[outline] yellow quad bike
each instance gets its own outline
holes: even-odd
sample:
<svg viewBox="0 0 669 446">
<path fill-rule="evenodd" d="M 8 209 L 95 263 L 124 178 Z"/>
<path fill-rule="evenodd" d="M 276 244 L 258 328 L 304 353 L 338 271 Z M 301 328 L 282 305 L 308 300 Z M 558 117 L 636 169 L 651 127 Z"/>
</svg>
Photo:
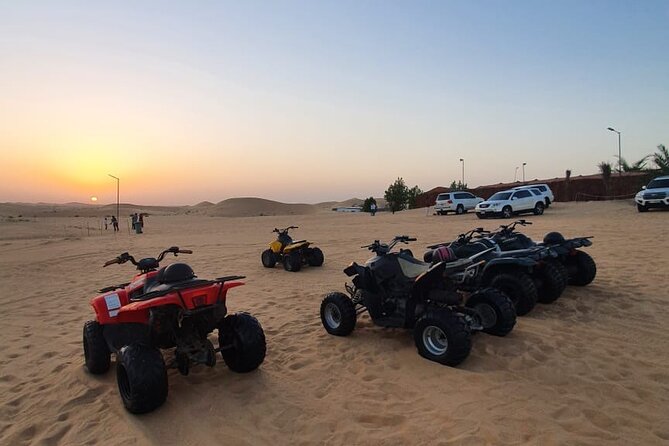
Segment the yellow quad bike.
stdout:
<svg viewBox="0 0 669 446">
<path fill-rule="evenodd" d="M 281 230 L 276 228 L 272 231 L 278 234 L 277 239 L 269 244 L 270 248 L 262 252 L 261 259 L 263 266 L 269 268 L 273 268 L 277 262 L 281 262 L 285 270 L 295 272 L 299 271 L 303 265 L 307 264 L 311 266 L 321 266 L 324 261 L 324 256 L 322 250 L 316 247 L 310 247 L 311 243 L 305 240 L 295 241 L 287 234 L 290 229 L 297 229 L 297 226 L 290 226 Z"/>
</svg>

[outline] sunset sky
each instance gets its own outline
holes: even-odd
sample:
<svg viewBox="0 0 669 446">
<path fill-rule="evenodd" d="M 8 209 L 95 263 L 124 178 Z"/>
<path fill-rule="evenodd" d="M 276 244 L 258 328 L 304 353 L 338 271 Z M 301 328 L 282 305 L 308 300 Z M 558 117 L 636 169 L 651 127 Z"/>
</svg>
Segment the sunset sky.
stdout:
<svg viewBox="0 0 669 446">
<path fill-rule="evenodd" d="M 622 156 L 632 163 L 669 141 L 669 1 L 310 1 L 162 2 L 0 1 L 0 201 L 88 202 L 95 195 L 101 204 L 115 202 L 116 183 L 108 174 L 121 177 L 121 201 L 148 204 L 191 204 L 240 196 L 256 196 L 288 202 L 314 202 L 380 195 L 397 176 L 426 190 L 461 178 L 460 158 L 464 158 L 468 186 L 513 181 L 515 168 L 526 162 L 526 178 L 553 178 L 570 168 L 574 175 L 595 173 L 598 161 L 617 162 L 618 140 L 609 125 L 622 132 Z"/>
</svg>

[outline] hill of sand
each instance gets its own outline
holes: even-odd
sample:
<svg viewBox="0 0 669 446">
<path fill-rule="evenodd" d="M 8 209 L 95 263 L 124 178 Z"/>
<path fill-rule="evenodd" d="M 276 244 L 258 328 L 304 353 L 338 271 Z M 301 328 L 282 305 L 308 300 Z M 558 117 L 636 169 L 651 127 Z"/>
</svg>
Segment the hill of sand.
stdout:
<svg viewBox="0 0 669 446">
<path fill-rule="evenodd" d="M 480 221 L 473 215 L 437 217 L 420 210 L 376 215 L 324 212 L 272 217 L 222 218 L 199 215 L 157 215 L 146 220 L 145 233 L 86 231 L 82 218 L 38 218 L 27 221 L 0 221 L 0 346 L 0 444 L 209 445 L 413 444 L 476 445 L 667 445 L 669 441 L 669 294 L 666 286 L 669 240 L 665 236 L 669 212 L 638 213 L 630 202 L 556 203 L 524 231 L 536 240 L 556 229 L 568 236 L 595 235 L 593 247 L 587 248 L 598 264 L 596 281 L 586 287 L 569 287 L 555 303 L 539 306 L 519 320 L 513 332 L 503 338 L 480 334 L 474 336 L 471 356 L 457 368 L 444 367 L 418 356 L 410 331 L 376 327 L 364 313 L 350 337 L 328 336 L 319 319 L 319 304 L 327 291 L 342 290 L 347 278 L 341 271 L 350 261 L 364 262 L 371 254 L 358 246 L 401 233 L 419 237 L 410 247 L 419 256 L 426 245 L 449 239 L 475 226 L 493 228 L 504 221 Z M 172 244 L 195 250 L 192 256 L 181 255 L 202 278 L 246 274 L 246 286 L 232 289 L 228 295 L 229 311 L 247 311 L 256 316 L 264 327 L 268 343 L 266 360 L 257 371 L 243 375 L 230 372 L 220 358 L 216 367 L 197 366 L 186 378 L 170 368 L 168 400 L 158 411 L 139 417 L 125 411 L 118 395 L 114 361 L 108 374 L 94 377 L 83 368 L 82 325 L 94 315 L 88 303 L 100 287 L 129 280 L 134 272 L 131 264 L 101 268 L 103 262 L 125 251 L 138 256 L 153 256 Z M 298 224 L 293 236 L 314 241 L 325 252 L 325 265 L 294 273 L 261 267 L 260 254 L 271 239 L 270 227 Z"/>
<path fill-rule="evenodd" d="M 260 198 L 232 198 L 220 202 L 205 209 L 205 213 L 210 216 L 227 217 L 275 216 L 280 215 L 301 215 L 312 214 L 318 211 L 314 205 L 308 204 L 288 204 Z"/>
</svg>

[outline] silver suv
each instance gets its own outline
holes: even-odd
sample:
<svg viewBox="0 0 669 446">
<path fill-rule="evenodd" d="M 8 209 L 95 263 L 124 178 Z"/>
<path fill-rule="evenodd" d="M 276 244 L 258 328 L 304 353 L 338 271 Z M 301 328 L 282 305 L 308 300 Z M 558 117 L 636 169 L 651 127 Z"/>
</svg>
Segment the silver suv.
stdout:
<svg viewBox="0 0 669 446">
<path fill-rule="evenodd" d="M 547 184 L 531 184 L 527 185 L 519 186 L 512 188 L 513 190 L 532 189 L 536 189 L 540 191 L 544 196 L 545 206 L 547 209 L 554 200 L 554 195 L 550 188 Z"/>
<path fill-rule="evenodd" d="M 483 198 L 475 196 L 469 192 L 457 191 L 456 192 L 442 193 L 437 196 L 435 206 L 435 212 L 439 215 L 445 215 L 449 212 L 453 212 L 456 214 L 462 214 L 475 208 L 477 204 L 483 201 Z"/>
<path fill-rule="evenodd" d="M 664 208 L 669 207 L 669 176 L 662 176 L 654 179 L 646 186 L 645 186 L 635 195 L 635 201 L 639 212 L 646 212 L 650 208 Z"/>
</svg>

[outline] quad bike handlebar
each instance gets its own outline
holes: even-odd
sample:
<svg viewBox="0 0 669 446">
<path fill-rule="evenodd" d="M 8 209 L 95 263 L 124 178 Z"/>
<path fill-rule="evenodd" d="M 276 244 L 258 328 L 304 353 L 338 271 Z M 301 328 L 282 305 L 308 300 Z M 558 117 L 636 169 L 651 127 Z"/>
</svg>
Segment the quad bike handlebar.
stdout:
<svg viewBox="0 0 669 446">
<path fill-rule="evenodd" d="M 361 248 L 365 248 L 369 250 L 378 254 L 387 254 L 397 243 L 401 243 L 408 244 L 408 242 L 417 240 L 417 238 L 404 235 L 394 237 L 392 241 L 388 244 L 382 243 L 378 240 L 376 240 L 372 243 L 368 245 L 361 246 Z"/>
<path fill-rule="evenodd" d="M 532 225 L 532 222 L 527 221 L 523 219 L 515 221 L 514 222 L 506 225 L 500 225 L 497 231 L 496 231 L 492 234 L 509 234 L 514 232 L 516 226 L 519 225 L 524 226 L 528 225 Z"/>
<path fill-rule="evenodd" d="M 104 263 L 103 267 L 109 266 L 113 264 L 121 264 L 125 263 L 129 261 L 135 266 L 139 266 L 141 261 L 137 262 L 134 257 L 127 252 L 120 254 L 119 256 Z M 191 254 L 194 252 L 191 250 L 181 249 L 177 246 L 173 246 L 164 251 L 160 253 L 158 257 L 154 259 L 157 266 L 160 262 L 164 259 L 165 255 L 171 253 L 175 256 L 179 254 Z"/>
<path fill-rule="evenodd" d="M 274 228 L 272 232 L 275 232 L 280 234 L 282 233 L 286 233 L 291 229 L 297 229 L 300 227 L 296 226 L 290 226 L 283 229 Z"/>
</svg>

